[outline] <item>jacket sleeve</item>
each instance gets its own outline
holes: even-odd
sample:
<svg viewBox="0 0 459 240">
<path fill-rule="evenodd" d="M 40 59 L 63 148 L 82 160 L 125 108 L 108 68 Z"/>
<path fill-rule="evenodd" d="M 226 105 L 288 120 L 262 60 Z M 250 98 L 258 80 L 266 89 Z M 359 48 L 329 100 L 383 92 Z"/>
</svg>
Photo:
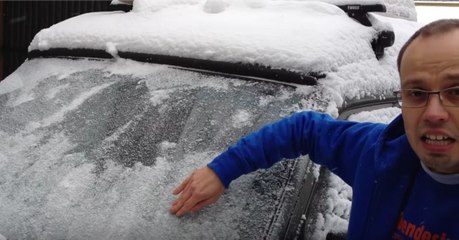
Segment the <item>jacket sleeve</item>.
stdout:
<svg viewBox="0 0 459 240">
<path fill-rule="evenodd" d="M 243 175 L 261 168 L 268 168 L 282 159 L 293 159 L 306 154 L 316 163 L 324 165 L 337 174 L 350 185 L 354 177 L 358 162 L 364 157 L 366 149 L 370 149 L 386 126 L 382 124 L 363 123 L 335 120 L 328 115 L 312 112 L 301 112 L 264 127 L 240 140 L 218 156 L 208 165 L 219 177 L 227 188 L 231 181 Z"/>
</svg>

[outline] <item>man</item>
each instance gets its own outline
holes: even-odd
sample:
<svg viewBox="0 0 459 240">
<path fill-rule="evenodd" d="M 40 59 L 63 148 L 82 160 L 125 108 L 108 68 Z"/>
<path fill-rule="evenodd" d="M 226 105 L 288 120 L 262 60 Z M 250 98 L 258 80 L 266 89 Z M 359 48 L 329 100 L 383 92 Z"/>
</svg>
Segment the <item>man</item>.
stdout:
<svg viewBox="0 0 459 240">
<path fill-rule="evenodd" d="M 401 82 L 401 90 L 396 92 L 403 113 L 388 125 L 334 120 L 327 115 L 310 112 L 297 113 L 276 123 L 264 127 L 259 131 L 244 138 L 217 157 L 205 167 L 197 170 L 182 183 L 173 193 L 181 195 L 174 202 L 170 210 L 174 214 L 181 216 L 189 212 L 194 212 L 218 200 L 231 181 L 240 176 L 260 168 L 267 168 L 284 158 L 294 158 L 308 153 L 312 160 L 329 168 L 354 188 L 348 235 L 350 239 L 459 239 L 459 53 L 459 19 L 436 21 L 418 30 L 408 41 L 401 50 L 397 61 Z"/>
</svg>

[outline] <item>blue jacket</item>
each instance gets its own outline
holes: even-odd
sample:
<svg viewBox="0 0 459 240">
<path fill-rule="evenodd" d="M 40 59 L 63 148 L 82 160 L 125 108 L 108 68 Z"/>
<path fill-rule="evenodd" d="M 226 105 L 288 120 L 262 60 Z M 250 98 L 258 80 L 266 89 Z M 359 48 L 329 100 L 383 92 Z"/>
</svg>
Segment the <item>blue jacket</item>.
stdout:
<svg viewBox="0 0 459 240">
<path fill-rule="evenodd" d="M 276 123 L 268 125 L 242 139 L 214 159 L 208 166 L 215 171 L 227 188 L 231 181 L 242 175 L 260 168 L 267 168 L 284 158 L 293 159 L 308 154 L 311 160 L 326 167 L 339 176 L 353 188 L 353 198 L 348 231 L 348 239 L 391 239 L 398 224 L 400 215 L 403 210 L 414 181 L 421 168 L 419 160 L 408 143 L 404 130 L 402 116 L 397 117 L 390 125 L 370 123 L 360 123 L 336 120 L 327 115 L 311 112 L 304 112 L 295 114 Z"/>
</svg>

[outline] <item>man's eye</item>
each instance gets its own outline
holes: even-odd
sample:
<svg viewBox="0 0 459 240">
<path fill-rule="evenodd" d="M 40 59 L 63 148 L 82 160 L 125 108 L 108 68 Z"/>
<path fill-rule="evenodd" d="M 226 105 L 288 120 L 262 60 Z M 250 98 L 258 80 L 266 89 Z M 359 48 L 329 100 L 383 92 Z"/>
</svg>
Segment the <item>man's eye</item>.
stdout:
<svg viewBox="0 0 459 240">
<path fill-rule="evenodd" d="M 445 92 L 448 96 L 455 97 L 459 97 L 459 87 L 457 88 L 453 88 L 445 90 Z"/>
<path fill-rule="evenodd" d="M 410 97 L 416 97 L 418 98 L 425 97 L 427 93 L 423 91 L 419 90 L 407 90 L 407 95 Z"/>
</svg>

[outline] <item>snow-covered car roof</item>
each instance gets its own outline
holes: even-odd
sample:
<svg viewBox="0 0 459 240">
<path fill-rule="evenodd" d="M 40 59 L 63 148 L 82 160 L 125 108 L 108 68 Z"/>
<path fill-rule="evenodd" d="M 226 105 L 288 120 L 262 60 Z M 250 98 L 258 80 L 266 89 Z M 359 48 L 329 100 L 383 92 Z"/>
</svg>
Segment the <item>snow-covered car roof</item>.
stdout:
<svg viewBox="0 0 459 240">
<path fill-rule="evenodd" d="M 188 59 L 202 59 L 217 62 L 241 63 L 265 66 L 271 69 L 284 69 L 304 75 L 315 75 L 325 73 L 329 76 L 323 83 L 334 88 L 346 98 L 359 98 L 363 95 L 379 94 L 393 90 L 398 86 L 397 72 L 394 68 L 394 58 L 400 45 L 417 26 L 414 22 L 382 17 L 369 12 L 368 16 L 373 26 L 363 26 L 337 6 L 326 2 L 308 1 L 252 1 L 184 0 L 182 1 L 134 1 L 134 9 L 130 12 L 113 12 L 85 14 L 65 21 L 43 30 L 36 35 L 28 50 L 32 52 L 44 52 L 56 49 L 91 49 L 102 50 L 114 56 L 123 56 L 123 53 L 139 53 L 160 56 L 173 56 Z M 376 60 L 371 42 L 382 31 L 393 29 L 396 37 L 395 47 L 386 48 L 384 59 Z M 355 66 L 372 72 L 365 76 L 354 70 Z M 361 86 L 357 92 L 347 89 L 346 86 Z M 329 1 L 335 3 L 342 3 L 350 1 Z M 380 1 L 363 1 L 370 3 L 380 3 Z"/>
<path fill-rule="evenodd" d="M 297 71 L 308 72 L 312 69 L 319 71 L 329 71 L 355 59 L 374 59 L 369 42 L 376 35 L 377 30 L 358 24 L 339 8 L 330 4 L 319 2 L 275 1 L 266 2 L 265 6 L 257 6 L 247 5 L 240 1 L 235 1 L 224 7 L 217 4 L 185 4 L 168 6 L 154 11 L 143 11 L 124 13 L 93 13 L 70 19 L 40 32 L 31 43 L 29 50 L 47 50 L 51 48 L 65 48 L 104 49 L 113 56 L 120 52 L 146 53 L 189 58 L 205 59 L 215 61 L 257 63 L 274 68 L 286 68 Z M 349 49 L 359 49 L 359 51 L 349 51 Z M 200 1 L 206 3 L 214 1 Z M 341 43 L 335 41 L 340 38 Z"/>
<path fill-rule="evenodd" d="M 380 99 L 399 86 L 395 59 L 401 45 L 420 26 L 415 22 L 367 13 L 371 26 L 364 25 L 337 6 L 342 1 L 287 1 L 237 0 L 231 1 L 207 0 L 135 0 L 132 11 L 89 13 L 66 20 L 38 33 L 30 44 L 30 58 L 17 70 L 0 83 L 0 237 L 38 239 L 240 239 L 249 238 L 278 239 L 298 229 L 290 224 L 291 212 L 297 208 L 296 197 L 317 178 L 318 168 L 304 157 L 302 161 L 287 161 L 272 168 L 241 177 L 234 182 L 219 202 L 197 214 L 178 218 L 168 213 L 168 207 L 174 198 L 171 194 L 172 189 L 195 168 L 202 166 L 240 137 L 296 111 L 311 110 L 326 112 L 336 117 L 345 100 L 370 97 Z M 384 31 L 394 31 L 396 41 L 378 58 L 371 43 Z M 315 79 L 314 84 L 298 81 L 288 81 L 298 75 Z M 260 70 L 270 73 L 269 77 L 251 74 Z M 363 1 L 379 5 L 381 1 Z"/>
</svg>

